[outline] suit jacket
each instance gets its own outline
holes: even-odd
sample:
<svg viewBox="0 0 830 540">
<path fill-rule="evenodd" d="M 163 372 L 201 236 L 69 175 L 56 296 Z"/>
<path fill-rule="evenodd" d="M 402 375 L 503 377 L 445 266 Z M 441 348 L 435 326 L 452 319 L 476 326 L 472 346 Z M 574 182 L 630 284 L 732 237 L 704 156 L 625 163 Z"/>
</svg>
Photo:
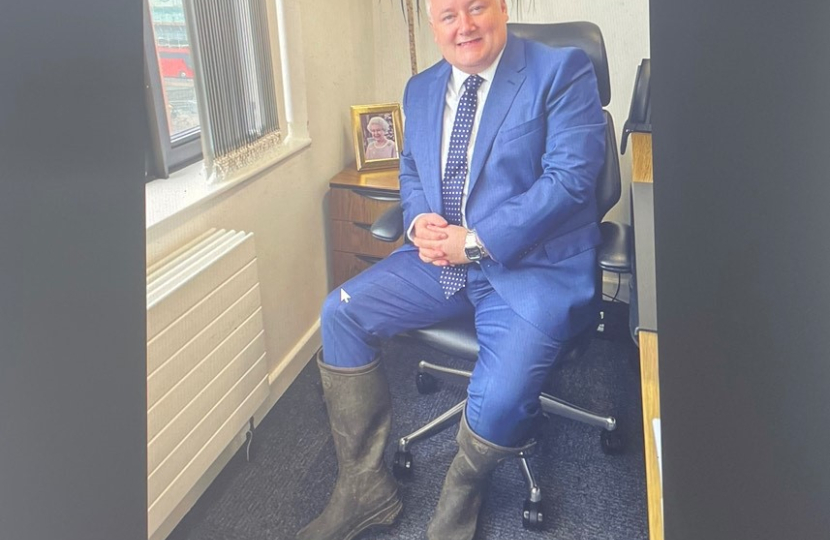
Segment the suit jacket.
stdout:
<svg viewBox="0 0 830 540">
<path fill-rule="evenodd" d="M 604 161 L 605 125 L 592 64 L 583 50 L 572 48 L 555 49 L 508 34 L 506 46 L 486 100 L 469 168 L 469 188 L 465 214 L 468 228 L 475 229 L 492 257 L 481 261 L 481 267 L 494 289 L 515 312 L 555 339 L 567 339 L 584 328 L 596 314 L 597 271 L 594 248 L 600 241 L 595 191 L 596 180 Z M 400 161 L 400 185 L 405 231 L 418 214 L 432 212 L 442 214 L 440 155 L 445 94 L 452 67 L 444 60 L 410 79 L 406 87 L 403 104 L 406 117 L 404 145 Z M 417 249 L 408 244 L 399 249 Z"/>
</svg>

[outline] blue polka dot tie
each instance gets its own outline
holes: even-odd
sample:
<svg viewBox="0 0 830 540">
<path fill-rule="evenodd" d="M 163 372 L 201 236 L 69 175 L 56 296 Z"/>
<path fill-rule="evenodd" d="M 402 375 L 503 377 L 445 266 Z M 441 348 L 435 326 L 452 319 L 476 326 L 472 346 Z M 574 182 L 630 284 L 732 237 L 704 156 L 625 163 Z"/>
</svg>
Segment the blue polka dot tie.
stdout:
<svg viewBox="0 0 830 540">
<path fill-rule="evenodd" d="M 477 91 L 483 80 L 479 75 L 472 75 L 464 81 L 465 90 L 459 101 L 450 140 L 449 150 L 446 160 L 444 175 L 442 183 L 442 199 L 445 219 L 452 225 L 462 225 L 462 196 L 468 169 L 468 147 L 477 107 Z M 447 300 L 466 285 L 467 265 L 443 267 L 439 280 Z"/>
</svg>

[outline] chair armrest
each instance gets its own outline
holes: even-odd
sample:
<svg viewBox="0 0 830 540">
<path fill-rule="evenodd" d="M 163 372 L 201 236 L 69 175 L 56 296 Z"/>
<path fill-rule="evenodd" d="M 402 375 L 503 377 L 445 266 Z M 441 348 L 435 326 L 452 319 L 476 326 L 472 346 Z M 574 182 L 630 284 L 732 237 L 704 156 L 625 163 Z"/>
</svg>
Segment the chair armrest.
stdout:
<svg viewBox="0 0 830 540">
<path fill-rule="evenodd" d="M 597 251 L 598 261 L 600 267 L 605 271 L 616 273 L 632 273 L 632 248 L 631 229 L 629 225 L 612 222 L 601 222 L 600 227 L 602 241 Z"/>
<path fill-rule="evenodd" d="M 396 204 L 379 217 L 372 225 L 370 230 L 374 238 L 386 242 L 396 242 L 403 234 L 403 210 L 400 204 Z"/>
</svg>

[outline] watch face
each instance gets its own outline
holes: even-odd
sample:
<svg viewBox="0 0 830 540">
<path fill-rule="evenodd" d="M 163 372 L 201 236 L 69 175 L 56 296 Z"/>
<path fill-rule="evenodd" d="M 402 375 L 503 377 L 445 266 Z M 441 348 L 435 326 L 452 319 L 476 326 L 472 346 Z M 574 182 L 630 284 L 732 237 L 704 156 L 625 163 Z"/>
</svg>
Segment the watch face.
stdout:
<svg viewBox="0 0 830 540">
<path fill-rule="evenodd" d="M 472 261 L 479 261 L 482 257 L 481 248 L 477 247 L 465 247 L 465 254 L 468 259 Z"/>
<path fill-rule="evenodd" d="M 482 253 L 481 249 L 476 242 L 475 233 L 470 230 L 467 234 L 465 241 L 465 246 L 464 248 L 466 257 L 471 261 L 479 261 L 482 257 Z"/>
</svg>

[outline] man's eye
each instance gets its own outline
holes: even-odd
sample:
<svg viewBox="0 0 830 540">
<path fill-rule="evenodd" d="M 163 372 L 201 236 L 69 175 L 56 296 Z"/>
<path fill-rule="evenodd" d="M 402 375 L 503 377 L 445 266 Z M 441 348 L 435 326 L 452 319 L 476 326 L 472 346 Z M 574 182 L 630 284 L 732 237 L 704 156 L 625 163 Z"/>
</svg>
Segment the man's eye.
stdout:
<svg viewBox="0 0 830 540">
<path fill-rule="evenodd" d="M 455 18 L 455 16 L 453 15 L 447 15 L 442 18 L 443 23 L 444 22 L 447 23 L 452 22 Z"/>
</svg>

